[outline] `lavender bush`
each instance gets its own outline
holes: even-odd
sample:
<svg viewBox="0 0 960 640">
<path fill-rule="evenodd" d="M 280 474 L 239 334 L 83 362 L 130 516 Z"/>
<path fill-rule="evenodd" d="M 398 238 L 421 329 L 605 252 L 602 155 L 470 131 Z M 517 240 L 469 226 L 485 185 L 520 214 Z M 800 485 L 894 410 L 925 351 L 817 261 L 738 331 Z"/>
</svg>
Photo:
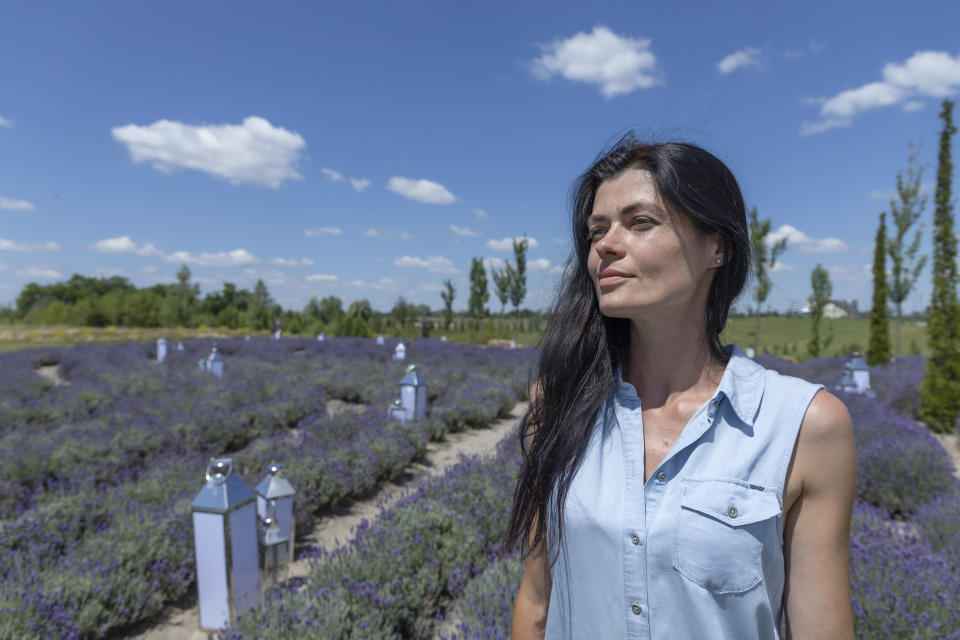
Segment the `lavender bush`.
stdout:
<svg viewBox="0 0 960 640">
<path fill-rule="evenodd" d="M 490 349 L 424 340 L 409 345 L 407 362 L 392 362 L 393 340 L 383 347 L 365 339 L 283 340 L 221 340 L 216 346 L 226 359 L 223 381 L 197 370 L 196 360 L 209 354 L 213 340 L 184 341 L 185 351 L 169 350 L 167 363 L 156 364 L 153 344 L 108 344 L 0 353 L 0 557 L 0 637 L 98 637 L 152 615 L 190 591 L 194 576 L 189 503 L 203 482 L 204 463 L 213 455 L 233 455 L 238 472 L 250 486 L 257 484 L 269 462 L 282 461 L 299 492 L 294 511 L 300 531 L 307 531 L 314 516 L 393 477 L 425 451 L 427 441 L 454 429 L 481 426 L 509 410 L 522 392 L 531 351 Z M 387 421 L 385 407 L 398 393 L 397 384 L 408 363 L 415 362 L 428 380 L 430 419 L 403 425 Z M 37 367 L 56 364 L 66 385 L 58 385 L 34 373 Z M 327 411 L 329 397 L 348 403 L 335 415 Z"/>
<path fill-rule="evenodd" d="M 509 640 L 516 596 L 524 570 L 524 564 L 517 553 L 506 557 L 493 557 L 489 559 L 487 568 L 468 583 L 457 603 L 455 614 L 459 617 L 454 634 L 444 635 L 444 640 Z"/>
</svg>

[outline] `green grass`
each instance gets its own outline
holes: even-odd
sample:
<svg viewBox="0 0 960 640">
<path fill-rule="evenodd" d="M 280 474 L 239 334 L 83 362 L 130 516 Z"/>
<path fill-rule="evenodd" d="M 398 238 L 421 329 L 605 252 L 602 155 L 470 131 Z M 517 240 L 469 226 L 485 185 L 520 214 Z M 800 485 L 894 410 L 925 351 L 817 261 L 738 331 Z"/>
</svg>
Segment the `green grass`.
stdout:
<svg viewBox="0 0 960 640">
<path fill-rule="evenodd" d="M 800 360 L 806 357 L 811 328 L 811 318 L 799 316 L 761 316 L 757 352 Z M 821 355 L 826 356 L 848 355 L 853 351 L 865 352 L 869 342 L 869 317 L 826 319 L 821 324 L 822 340 L 832 335 L 832 341 Z M 731 317 L 720 339 L 724 343 L 735 342 L 745 350 L 754 344 L 755 318 L 748 316 Z M 926 328 L 921 321 L 905 320 L 902 329 L 902 355 L 922 354 L 929 355 Z M 895 323 L 891 323 L 890 334 L 892 348 L 895 340 Z"/>
</svg>

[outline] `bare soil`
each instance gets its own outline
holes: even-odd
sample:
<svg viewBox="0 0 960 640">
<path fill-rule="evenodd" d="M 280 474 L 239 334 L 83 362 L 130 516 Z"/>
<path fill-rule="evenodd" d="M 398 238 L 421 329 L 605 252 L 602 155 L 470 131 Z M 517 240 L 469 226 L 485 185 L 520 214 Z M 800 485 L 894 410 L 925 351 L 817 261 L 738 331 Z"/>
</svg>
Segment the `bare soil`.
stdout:
<svg viewBox="0 0 960 640">
<path fill-rule="evenodd" d="M 953 461 L 955 467 L 954 472 L 957 477 L 960 478 L 960 436 L 953 434 L 940 434 L 934 433 L 933 435 L 939 440 L 942 445 L 950 455 Z"/>
<path fill-rule="evenodd" d="M 435 475 L 439 475 L 458 462 L 461 455 L 487 455 L 493 452 L 497 444 L 504 438 L 512 435 L 526 408 L 526 403 L 517 403 L 507 418 L 498 421 L 486 428 L 447 435 L 443 442 L 430 442 L 424 458 L 408 466 L 402 476 L 394 482 L 383 483 L 367 495 L 347 506 L 335 510 L 325 517 L 318 519 L 313 530 L 298 539 L 297 550 L 320 547 L 330 550 L 350 540 L 356 527 L 364 519 L 371 520 L 377 517 L 381 509 L 391 506 L 420 480 Z M 113 634 L 114 638 L 131 638 L 139 640 L 206 640 L 208 633 L 200 630 L 195 592 L 187 599 L 170 607 L 155 618 L 135 625 L 122 634 Z M 307 575 L 310 560 L 302 559 L 293 562 L 287 569 L 286 578 Z M 352 409 L 347 403 L 328 408 L 335 412 Z"/>
</svg>

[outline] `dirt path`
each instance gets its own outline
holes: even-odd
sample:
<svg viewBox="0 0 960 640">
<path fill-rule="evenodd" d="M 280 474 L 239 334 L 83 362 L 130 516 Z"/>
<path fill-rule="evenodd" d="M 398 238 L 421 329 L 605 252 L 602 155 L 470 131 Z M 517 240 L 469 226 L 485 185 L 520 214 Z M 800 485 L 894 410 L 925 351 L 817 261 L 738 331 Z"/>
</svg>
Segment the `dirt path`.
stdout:
<svg viewBox="0 0 960 640">
<path fill-rule="evenodd" d="M 313 530 L 301 539 L 297 546 L 321 546 L 329 550 L 341 543 L 346 543 L 351 538 L 353 529 L 364 519 L 370 520 L 377 516 L 381 507 L 392 505 L 420 479 L 442 473 L 457 462 L 461 455 L 490 454 L 497 443 L 512 432 L 526 408 L 526 403 L 518 403 L 514 408 L 509 417 L 495 422 L 491 427 L 447 435 L 445 442 L 428 444 L 427 453 L 423 462 L 415 462 L 408 466 L 403 477 L 394 483 L 384 483 L 368 495 L 346 507 L 335 510 L 328 516 L 318 520 Z M 117 638 L 133 638 L 139 640 L 206 640 L 208 633 L 199 630 L 194 587 L 189 601 L 170 607 L 158 617 L 132 627 L 126 634 L 110 636 Z M 287 577 L 303 576 L 308 572 L 308 562 L 300 559 L 289 566 Z"/>
<path fill-rule="evenodd" d="M 954 470 L 955 475 L 960 479 L 960 436 L 953 434 L 940 434 L 934 433 L 934 435 L 950 455 L 953 461 L 955 469 Z"/>
<path fill-rule="evenodd" d="M 56 385 L 66 385 L 70 384 L 59 375 L 58 365 L 40 366 L 35 370 L 37 374 L 51 381 Z"/>
</svg>

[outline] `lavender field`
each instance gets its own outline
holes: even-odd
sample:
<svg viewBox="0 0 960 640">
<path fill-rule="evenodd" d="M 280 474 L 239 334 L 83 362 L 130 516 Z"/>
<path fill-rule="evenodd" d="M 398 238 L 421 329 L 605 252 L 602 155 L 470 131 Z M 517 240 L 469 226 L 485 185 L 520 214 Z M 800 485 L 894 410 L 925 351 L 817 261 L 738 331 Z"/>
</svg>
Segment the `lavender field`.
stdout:
<svg viewBox="0 0 960 640">
<path fill-rule="evenodd" d="M 298 491 L 295 512 L 298 531 L 308 531 L 314 518 L 392 478 L 424 453 L 428 440 L 443 438 L 446 433 L 482 426 L 504 415 L 527 393 L 530 350 L 489 349 L 425 339 L 409 344 L 406 362 L 392 361 L 395 339 L 380 347 L 372 339 L 328 339 L 220 340 L 217 345 L 224 358 L 223 380 L 198 370 L 197 360 L 211 352 L 212 340 L 185 341 L 183 351 L 171 350 L 166 363 L 157 363 L 154 344 L 134 343 L 23 350 L 0 354 L 0 602 L 0 638 L 93 638 L 122 633 L 125 627 L 155 615 L 168 604 L 196 592 L 189 504 L 203 483 L 209 457 L 230 454 L 242 478 L 253 487 L 273 460 L 285 463 L 287 476 Z M 429 419 L 405 424 L 387 420 L 386 406 L 398 395 L 398 382 L 413 361 L 427 381 Z M 56 367 L 58 383 L 36 373 L 39 367 Z"/>
<path fill-rule="evenodd" d="M 313 520 L 397 474 L 446 433 L 489 424 L 525 396 L 532 357 L 530 350 L 473 347 L 420 339 L 410 345 L 406 363 L 392 361 L 393 342 L 378 347 L 372 339 L 220 341 L 226 364 L 223 381 L 197 370 L 197 359 L 210 352 L 212 340 L 187 341 L 183 353 L 172 350 L 167 363 L 157 364 L 153 344 L 134 343 L 23 350 L 0 355 L 0 638 L 110 638 L 195 592 L 189 503 L 202 483 L 208 457 L 230 453 L 247 484 L 255 484 L 269 462 L 282 461 L 298 493 L 295 515 L 299 532 L 308 530 Z M 302 547 L 297 556 L 314 558 L 309 576 L 289 581 L 266 593 L 264 604 L 220 635 L 225 638 L 507 638 L 521 565 L 516 555 L 501 556 L 500 547 L 520 458 L 515 435 L 504 439 L 493 456 L 464 459 L 445 474 L 424 480 L 372 522 L 361 525 L 350 542 L 330 552 Z M 913 419 L 924 361 L 918 356 L 872 370 L 877 399 L 843 394 L 855 422 L 858 458 L 858 496 L 851 533 L 853 601 L 858 638 L 960 638 L 960 488 L 951 461 L 937 440 Z M 428 383 L 429 418 L 405 424 L 387 421 L 385 408 L 397 395 L 397 382 L 409 362 L 416 362 Z M 843 367 L 843 359 L 811 359 L 798 364 L 762 356 L 763 365 L 831 386 Z M 36 374 L 37 368 L 54 366 L 62 384 Z"/>
</svg>

